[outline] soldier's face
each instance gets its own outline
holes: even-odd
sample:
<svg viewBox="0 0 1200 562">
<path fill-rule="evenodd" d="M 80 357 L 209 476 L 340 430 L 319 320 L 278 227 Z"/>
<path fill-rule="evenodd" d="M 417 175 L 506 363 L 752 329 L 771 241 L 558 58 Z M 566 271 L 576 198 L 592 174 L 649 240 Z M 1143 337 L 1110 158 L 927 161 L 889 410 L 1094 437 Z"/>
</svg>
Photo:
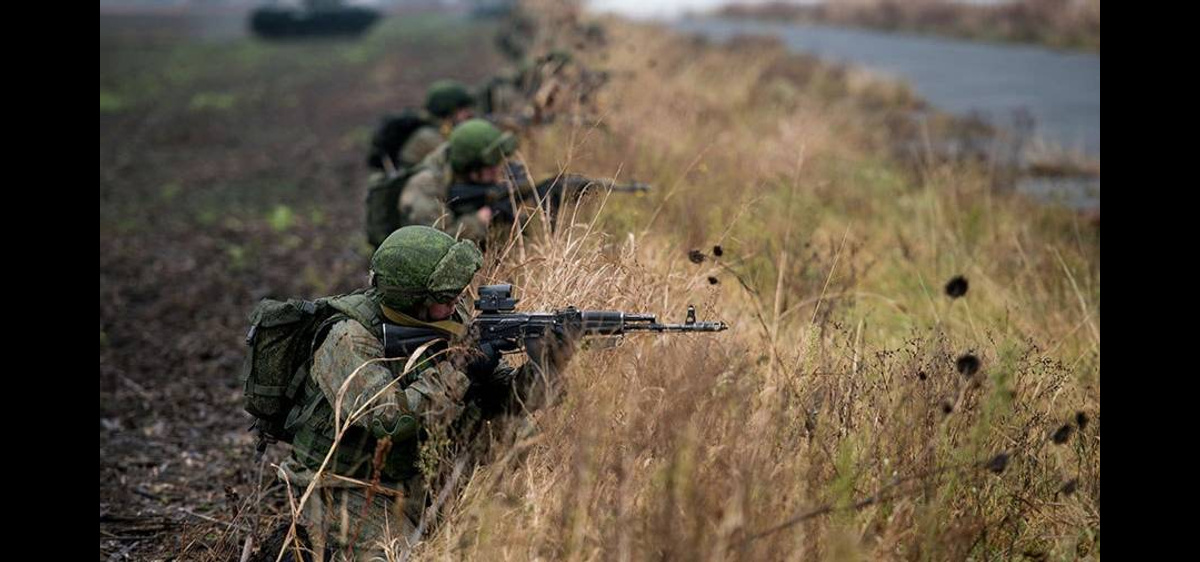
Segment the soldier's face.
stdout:
<svg viewBox="0 0 1200 562">
<path fill-rule="evenodd" d="M 461 123 L 474 117 L 474 110 L 468 107 L 459 109 L 452 117 L 453 122 L 457 125 Z"/>
<path fill-rule="evenodd" d="M 501 166 L 490 166 L 473 171 L 469 175 L 469 180 L 478 184 L 489 184 L 496 183 L 500 178 Z"/>
<path fill-rule="evenodd" d="M 449 319 L 453 314 L 461 295 L 449 303 L 431 303 L 425 306 L 418 315 L 418 319 L 428 322 L 435 322 Z"/>
<path fill-rule="evenodd" d="M 429 315 L 431 321 L 440 321 L 450 318 L 454 310 L 454 306 L 451 304 L 434 304 L 429 307 Z"/>
</svg>

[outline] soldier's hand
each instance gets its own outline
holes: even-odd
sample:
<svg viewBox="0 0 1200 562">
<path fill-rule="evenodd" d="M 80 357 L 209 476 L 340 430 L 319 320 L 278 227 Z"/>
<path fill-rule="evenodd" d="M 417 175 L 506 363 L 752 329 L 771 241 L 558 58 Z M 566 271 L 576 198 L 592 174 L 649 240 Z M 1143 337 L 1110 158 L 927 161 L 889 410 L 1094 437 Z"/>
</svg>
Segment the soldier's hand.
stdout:
<svg viewBox="0 0 1200 562">
<path fill-rule="evenodd" d="M 492 375 L 499 365 L 502 354 L 500 350 L 491 344 L 484 343 L 476 348 L 465 368 L 465 372 L 472 383 L 478 384 L 491 382 Z"/>
<path fill-rule="evenodd" d="M 493 212 L 491 208 L 487 206 L 483 206 L 476 212 L 476 216 L 483 225 L 489 225 L 493 216 Z"/>
</svg>

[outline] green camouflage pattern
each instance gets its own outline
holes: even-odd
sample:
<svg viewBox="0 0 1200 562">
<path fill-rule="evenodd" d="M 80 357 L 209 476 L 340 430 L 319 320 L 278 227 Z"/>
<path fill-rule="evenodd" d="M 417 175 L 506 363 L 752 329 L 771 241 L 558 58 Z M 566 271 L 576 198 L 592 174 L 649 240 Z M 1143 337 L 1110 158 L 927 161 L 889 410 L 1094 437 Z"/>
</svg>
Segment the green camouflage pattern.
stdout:
<svg viewBox="0 0 1200 562">
<path fill-rule="evenodd" d="M 487 225 L 472 214 L 456 215 L 444 205 L 455 177 L 448 160 L 449 143 L 445 143 L 423 160 L 418 171 L 407 180 L 399 198 L 399 219 L 401 225 L 424 225 L 436 227 L 454 237 L 481 243 L 487 236 Z"/>
<path fill-rule="evenodd" d="M 375 493 L 365 517 L 366 491 L 362 486 L 331 477 L 322 478 L 302 514 L 313 541 L 342 550 L 354 543 L 357 557 L 382 552 L 377 540 L 411 535 L 424 505 L 423 477 L 418 466 L 421 433 L 443 434 L 464 410 L 462 400 L 470 383 L 466 375 L 446 361 L 433 358 L 417 361 L 408 372 L 403 371 L 408 359 L 382 361 L 383 349 L 378 333 L 380 313 L 369 291 L 363 297 L 341 301 L 338 307 L 360 317 L 365 307 L 376 307 L 371 317 L 336 322 L 317 351 L 305 389 L 306 400 L 294 416 L 301 426 L 295 436 L 292 456 L 281 468 L 293 486 L 306 487 L 334 447 L 326 472 L 362 481 L 370 481 L 374 476 L 373 459 L 381 438 L 391 438 L 392 444 L 378 474 L 383 491 Z M 334 407 L 339 404 L 338 419 L 352 421 L 339 441 Z M 361 525 L 362 529 L 357 541 L 348 536 Z M 361 409 L 366 414 L 352 419 L 354 412 Z M 400 498 L 385 492 L 402 491 Z M 362 325 L 365 319 L 372 327 Z"/>
<path fill-rule="evenodd" d="M 440 80 L 432 83 L 427 92 L 425 108 L 428 112 L 439 118 L 447 118 L 459 109 L 474 105 L 474 99 L 465 85 L 453 80 Z"/>
<path fill-rule="evenodd" d="M 451 133 L 448 140 L 449 146 L 449 161 L 454 171 L 461 173 L 475 167 L 499 165 L 517 149 L 517 139 L 510 133 L 502 131 L 484 119 L 470 119 L 458 125 Z"/>
<path fill-rule="evenodd" d="M 380 489 L 373 493 L 368 509 L 365 486 L 329 476 L 321 479 L 301 514 L 315 546 L 328 546 L 343 553 L 353 543 L 357 561 L 383 554 L 379 540 L 412 536 L 424 505 L 424 478 L 418 466 L 421 434 L 445 434 L 465 409 L 462 401 L 470 383 L 466 375 L 446 361 L 434 358 L 417 361 L 408 372 L 403 371 L 408 359 L 380 361 L 384 351 L 376 330 L 366 328 L 359 319 L 346 319 L 335 324 L 315 354 L 306 392 L 307 400 L 297 416 L 302 426 L 295 437 L 292 457 L 281 465 L 281 471 L 300 496 L 337 442 L 325 472 L 366 482 L 374 478 L 373 458 L 382 438 L 390 438 L 392 443 L 379 472 Z M 333 407 L 340 404 L 339 419 L 352 421 L 339 442 Z M 362 305 L 373 301 L 358 299 L 339 306 L 358 315 Z M 362 409 L 366 415 L 352 419 L 354 412 Z M 357 541 L 351 533 L 358 531 Z"/>
<path fill-rule="evenodd" d="M 470 383 L 466 375 L 446 360 L 444 355 L 418 358 L 406 372 L 407 359 L 385 359 L 378 322 L 367 328 L 359 319 L 345 319 L 335 323 L 315 353 L 302 404 L 292 412 L 289 423 L 298 426 L 293 442 L 293 456 L 300 465 L 315 469 L 320 467 L 339 434 L 335 419 L 351 420 L 330 460 L 329 469 L 338 474 L 363 479 L 372 477 L 372 461 L 379 438 L 391 438 L 392 445 L 381 471 L 382 477 L 393 482 L 417 476 L 418 440 L 422 431 L 435 434 L 444 431 L 463 411 L 462 399 Z M 363 415 L 351 418 L 361 407 Z M 455 319 L 464 320 L 460 312 Z"/>
<path fill-rule="evenodd" d="M 336 313 L 324 300 L 306 301 L 295 299 L 280 301 L 268 298 L 259 302 L 250 314 L 252 339 L 248 338 L 249 347 L 240 372 L 240 380 L 243 385 L 244 409 L 256 418 L 256 427 L 272 437 L 286 441 L 291 437 L 285 422 L 308 373 L 307 361 L 314 338 L 323 322 Z"/>
<path fill-rule="evenodd" d="M 413 166 L 402 169 L 393 175 L 381 173 L 373 174 L 368 185 L 367 196 L 365 200 L 366 214 L 364 224 L 368 242 L 376 248 L 393 232 L 408 223 L 403 221 L 399 209 L 399 203 L 404 188 L 410 178 L 421 171 L 420 166 Z"/>
<path fill-rule="evenodd" d="M 391 542 L 391 553 L 401 553 L 410 548 L 406 541 L 415 533 L 424 505 L 424 494 L 418 479 L 414 479 L 397 488 L 381 485 L 372 495 L 370 505 L 367 509 L 367 492 L 363 487 L 324 477 L 302 508 L 299 519 L 308 533 L 310 545 L 315 552 L 322 552 L 327 548 L 336 554 L 333 560 L 350 559 L 350 547 L 353 543 L 354 562 L 386 560 L 385 544 Z M 289 459 L 280 464 L 279 472 L 291 485 L 292 496 L 298 498 L 302 497 L 309 482 L 313 480 L 314 470 L 299 466 Z M 351 539 L 351 534 L 358 532 L 357 540 Z"/>
<path fill-rule="evenodd" d="M 434 126 L 426 126 L 418 129 L 407 139 L 401 148 L 399 155 L 402 165 L 407 166 L 412 166 L 417 164 L 440 146 L 446 140 L 439 127 Z"/>
<path fill-rule="evenodd" d="M 384 360 L 379 328 L 382 316 L 377 292 L 368 291 L 328 299 L 331 304 L 350 318 L 336 322 L 317 350 L 305 388 L 305 400 L 294 416 L 301 427 L 293 442 L 293 455 L 280 464 L 279 471 L 298 499 L 310 483 L 316 487 L 300 514 L 315 547 L 328 546 L 344 556 L 352 545 L 356 560 L 369 560 L 384 554 L 380 541 L 392 540 L 396 551 L 404 551 L 420 520 L 429 491 L 426 482 L 439 467 L 423 466 L 422 450 L 426 436 L 444 435 L 456 442 L 468 442 L 486 420 L 544 406 L 550 398 L 561 395 L 557 369 L 544 373 L 533 360 L 515 369 L 502 362 L 491 376 L 475 384 L 443 354 L 418 358 L 406 373 L 408 359 Z M 366 484 L 374 478 L 373 460 L 377 447 L 386 436 L 392 443 L 379 472 L 379 487 L 371 493 L 369 506 Z M 334 408 L 342 421 L 361 408 L 366 415 L 353 419 L 339 441 Z M 461 303 L 455 310 L 455 320 L 465 321 L 469 312 Z M 333 452 L 321 479 L 315 476 L 332 447 Z"/>
<path fill-rule="evenodd" d="M 440 301 L 447 302 L 460 294 L 469 284 L 474 275 L 482 266 L 482 255 L 475 243 L 469 240 L 461 241 L 450 247 L 446 254 L 435 266 L 426 283 L 426 288 L 434 295 L 441 296 Z"/>
<path fill-rule="evenodd" d="M 457 241 L 447 234 L 429 226 L 411 225 L 400 228 L 385 239 L 373 256 L 371 268 L 374 274 L 374 284 L 381 296 L 383 304 L 404 312 L 426 301 L 449 302 L 467 287 L 475 273 L 482 265 L 482 255 L 472 240 Z"/>
<path fill-rule="evenodd" d="M 335 325 L 314 356 L 312 376 L 323 396 L 336 398 L 339 392 L 345 388 L 340 414 L 345 420 L 364 404 L 370 402 L 372 406 L 364 417 L 356 424 L 369 430 L 373 438 L 391 437 L 395 443 L 416 439 L 419 428 L 444 427 L 461 413 L 461 399 L 470 383 L 466 376 L 446 362 L 421 362 L 414 365 L 415 377 L 403 371 L 406 361 L 373 361 L 383 357 L 383 343 L 358 322 L 347 320 Z M 391 383 L 402 375 L 412 382 L 406 386 Z M 357 369 L 358 374 L 350 378 Z"/>
</svg>

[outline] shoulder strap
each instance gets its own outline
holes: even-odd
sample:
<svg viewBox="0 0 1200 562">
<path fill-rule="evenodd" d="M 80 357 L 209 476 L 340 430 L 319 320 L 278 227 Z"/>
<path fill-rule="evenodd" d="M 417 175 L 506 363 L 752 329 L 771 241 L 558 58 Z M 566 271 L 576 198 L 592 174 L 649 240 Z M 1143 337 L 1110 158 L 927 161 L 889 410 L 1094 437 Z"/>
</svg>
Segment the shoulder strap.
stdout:
<svg viewBox="0 0 1200 562">
<path fill-rule="evenodd" d="M 343 315 L 358 322 L 381 339 L 380 325 L 384 322 L 378 306 L 371 297 L 368 289 L 348 294 L 330 298 L 328 304 Z"/>
</svg>

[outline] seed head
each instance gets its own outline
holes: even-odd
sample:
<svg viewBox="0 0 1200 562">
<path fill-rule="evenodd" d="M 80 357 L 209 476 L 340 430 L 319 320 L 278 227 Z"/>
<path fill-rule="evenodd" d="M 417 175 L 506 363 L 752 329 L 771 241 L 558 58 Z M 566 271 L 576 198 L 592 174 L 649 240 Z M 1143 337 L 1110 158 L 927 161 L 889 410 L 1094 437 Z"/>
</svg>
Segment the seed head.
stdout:
<svg viewBox="0 0 1200 562">
<path fill-rule="evenodd" d="M 964 376 L 969 377 L 975 374 L 979 370 L 980 364 L 980 360 L 974 355 L 969 353 L 959 357 L 956 362 L 957 370 Z"/>
<path fill-rule="evenodd" d="M 946 294 L 953 299 L 954 299 L 964 296 L 968 290 L 969 286 L 966 278 L 961 275 L 958 275 L 953 278 L 946 284 L 945 289 Z"/>
<path fill-rule="evenodd" d="M 1003 452 L 998 454 L 988 461 L 984 466 L 984 468 L 995 474 L 1000 474 L 1006 469 L 1009 458 L 1009 453 Z"/>
<path fill-rule="evenodd" d="M 1068 424 L 1064 424 L 1054 432 L 1051 438 L 1054 444 L 1063 444 L 1067 442 L 1072 432 L 1072 426 Z"/>
<path fill-rule="evenodd" d="M 1078 478 L 1073 478 L 1065 483 L 1060 489 L 1059 493 L 1065 496 L 1068 496 L 1072 494 L 1076 491 L 1078 484 Z"/>
</svg>

